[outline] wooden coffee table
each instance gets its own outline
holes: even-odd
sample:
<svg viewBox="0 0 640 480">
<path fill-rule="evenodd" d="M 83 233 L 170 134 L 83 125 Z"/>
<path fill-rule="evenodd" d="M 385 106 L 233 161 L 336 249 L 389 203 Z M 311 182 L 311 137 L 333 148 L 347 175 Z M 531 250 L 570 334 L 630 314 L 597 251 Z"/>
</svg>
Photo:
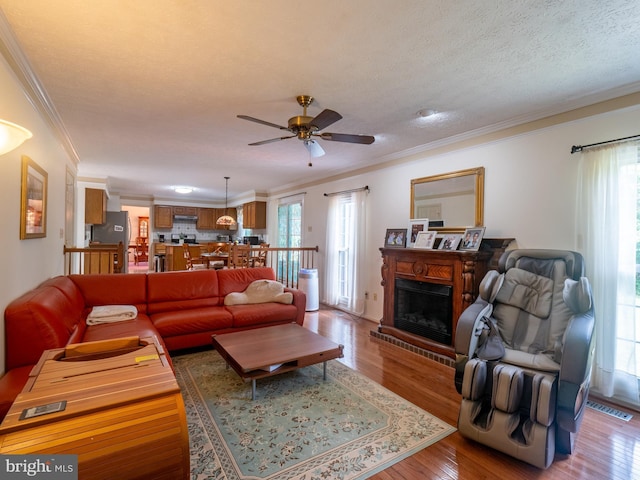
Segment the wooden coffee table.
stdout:
<svg viewBox="0 0 640 480">
<path fill-rule="evenodd" d="M 255 400 L 257 379 L 273 376 L 307 366 L 323 362 L 323 377 L 326 381 L 326 361 L 343 357 L 343 345 L 339 345 L 295 323 L 291 323 L 211 336 L 215 348 L 225 360 L 238 374 L 243 380 L 252 382 L 252 400 Z"/>
</svg>

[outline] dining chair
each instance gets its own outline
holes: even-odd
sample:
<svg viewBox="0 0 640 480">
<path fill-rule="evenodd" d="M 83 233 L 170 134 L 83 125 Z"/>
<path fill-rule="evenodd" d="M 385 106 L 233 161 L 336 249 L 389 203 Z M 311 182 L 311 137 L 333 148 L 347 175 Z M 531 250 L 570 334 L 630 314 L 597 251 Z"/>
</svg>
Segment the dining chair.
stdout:
<svg viewBox="0 0 640 480">
<path fill-rule="evenodd" d="M 250 267 L 259 267 L 266 266 L 267 256 L 268 250 L 271 244 L 267 243 L 261 243 L 258 249 L 256 254 L 250 258 Z"/>
<path fill-rule="evenodd" d="M 230 244 L 227 242 L 210 242 L 206 244 L 206 248 L 208 253 L 219 254 L 228 254 L 230 249 Z"/>
<path fill-rule="evenodd" d="M 229 267 L 234 268 L 246 268 L 250 266 L 250 260 L 251 246 L 243 244 L 235 244 L 231 246 L 231 250 L 229 260 Z"/>
<path fill-rule="evenodd" d="M 207 265 L 200 255 L 200 247 L 193 247 L 185 243 L 183 246 L 184 256 L 186 263 L 187 270 L 191 270 L 202 269 L 207 268 Z"/>
<path fill-rule="evenodd" d="M 137 265 L 141 262 L 148 262 L 148 246 L 146 241 L 147 239 L 143 237 L 136 237 L 136 241 L 135 246 L 133 251 L 134 257 L 134 264 Z"/>
<path fill-rule="evenodd" d="M 207 255 L 208 254 L 211 256 L 205 260 L 208 262 L 208 268 L 220 269 L 225 267 L 229 260 L 230 248 L 230 244 L 227 242 L 210 242 L 206 244 Z"/>
</svg>

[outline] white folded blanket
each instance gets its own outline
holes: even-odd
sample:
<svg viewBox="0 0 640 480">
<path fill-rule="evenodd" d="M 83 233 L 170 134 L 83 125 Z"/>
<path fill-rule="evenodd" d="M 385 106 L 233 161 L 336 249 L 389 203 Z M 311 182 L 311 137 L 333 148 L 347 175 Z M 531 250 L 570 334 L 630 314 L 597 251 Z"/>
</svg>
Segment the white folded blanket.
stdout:
<svg viewBox="0 0 640 480">
<path fill-rule="evenodd" d="M 102 306 L 95 306 L 89 314 L 86 321 L 87 325 L 92 325 L 130 320 L 137 317 L 137 308 L 132 305 L 106 305 Z"/>
</svg>

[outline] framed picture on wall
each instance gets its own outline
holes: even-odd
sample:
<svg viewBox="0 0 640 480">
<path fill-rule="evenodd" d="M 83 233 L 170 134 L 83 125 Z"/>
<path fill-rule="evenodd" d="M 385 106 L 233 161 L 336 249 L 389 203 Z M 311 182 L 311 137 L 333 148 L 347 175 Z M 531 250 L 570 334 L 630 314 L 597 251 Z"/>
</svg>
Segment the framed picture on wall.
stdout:
<svg viewBox="0 0 640 480">
<path fill-rule="evenodd" d="M 474 228 L 467 228 L 462 238 L 460 245 L 460 250 L 474 251 L 478 250 L 484 234 L 485 227 L 476 227 Z"/>
<path fill-rule="evenodd" d="M 43 169 L 30 158 L 22 155 L 21 201 L 20 218 L 20 239 L 25 239 L 46 237 L 47 184 L 48 176 L 47 172 Z"/>
<path fill-rule="evenodd" d="M 426 217 L 422 219 L 412 219 L 409 221 L 408 230 L 407 247 L 412 247 L 416 240 L 418 233 L 424 231 L 428 231 L 429 221 Z"/>
<path fill-rule="evenodd" d="M 418 232 L 413 248 L 420 249 L 432 249 L 435 241 L 436 235 L 436 231 L 422 231 Z"/>
<path fill-rule="evenodd" d="M 406 246 L 407 234 L 407 229 L 387 229 L 386 232 L 384 246 L 386 248 L 403 248 Z"/>
</svg>

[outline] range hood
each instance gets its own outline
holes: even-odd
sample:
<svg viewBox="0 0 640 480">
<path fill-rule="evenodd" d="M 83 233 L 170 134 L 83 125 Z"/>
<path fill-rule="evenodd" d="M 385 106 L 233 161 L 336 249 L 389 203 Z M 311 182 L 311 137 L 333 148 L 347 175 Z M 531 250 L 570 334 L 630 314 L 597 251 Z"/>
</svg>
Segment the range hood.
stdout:
<svg viewBox="0 0 640 480">
<path fill-rule="evenodd" d="M 177 214 L 179 215 L 174 215 L 174 220 L 183 221 L 187 221 L 196 222 L 198 218 L 197 215 L 181 215 Z"/>
</svg>

